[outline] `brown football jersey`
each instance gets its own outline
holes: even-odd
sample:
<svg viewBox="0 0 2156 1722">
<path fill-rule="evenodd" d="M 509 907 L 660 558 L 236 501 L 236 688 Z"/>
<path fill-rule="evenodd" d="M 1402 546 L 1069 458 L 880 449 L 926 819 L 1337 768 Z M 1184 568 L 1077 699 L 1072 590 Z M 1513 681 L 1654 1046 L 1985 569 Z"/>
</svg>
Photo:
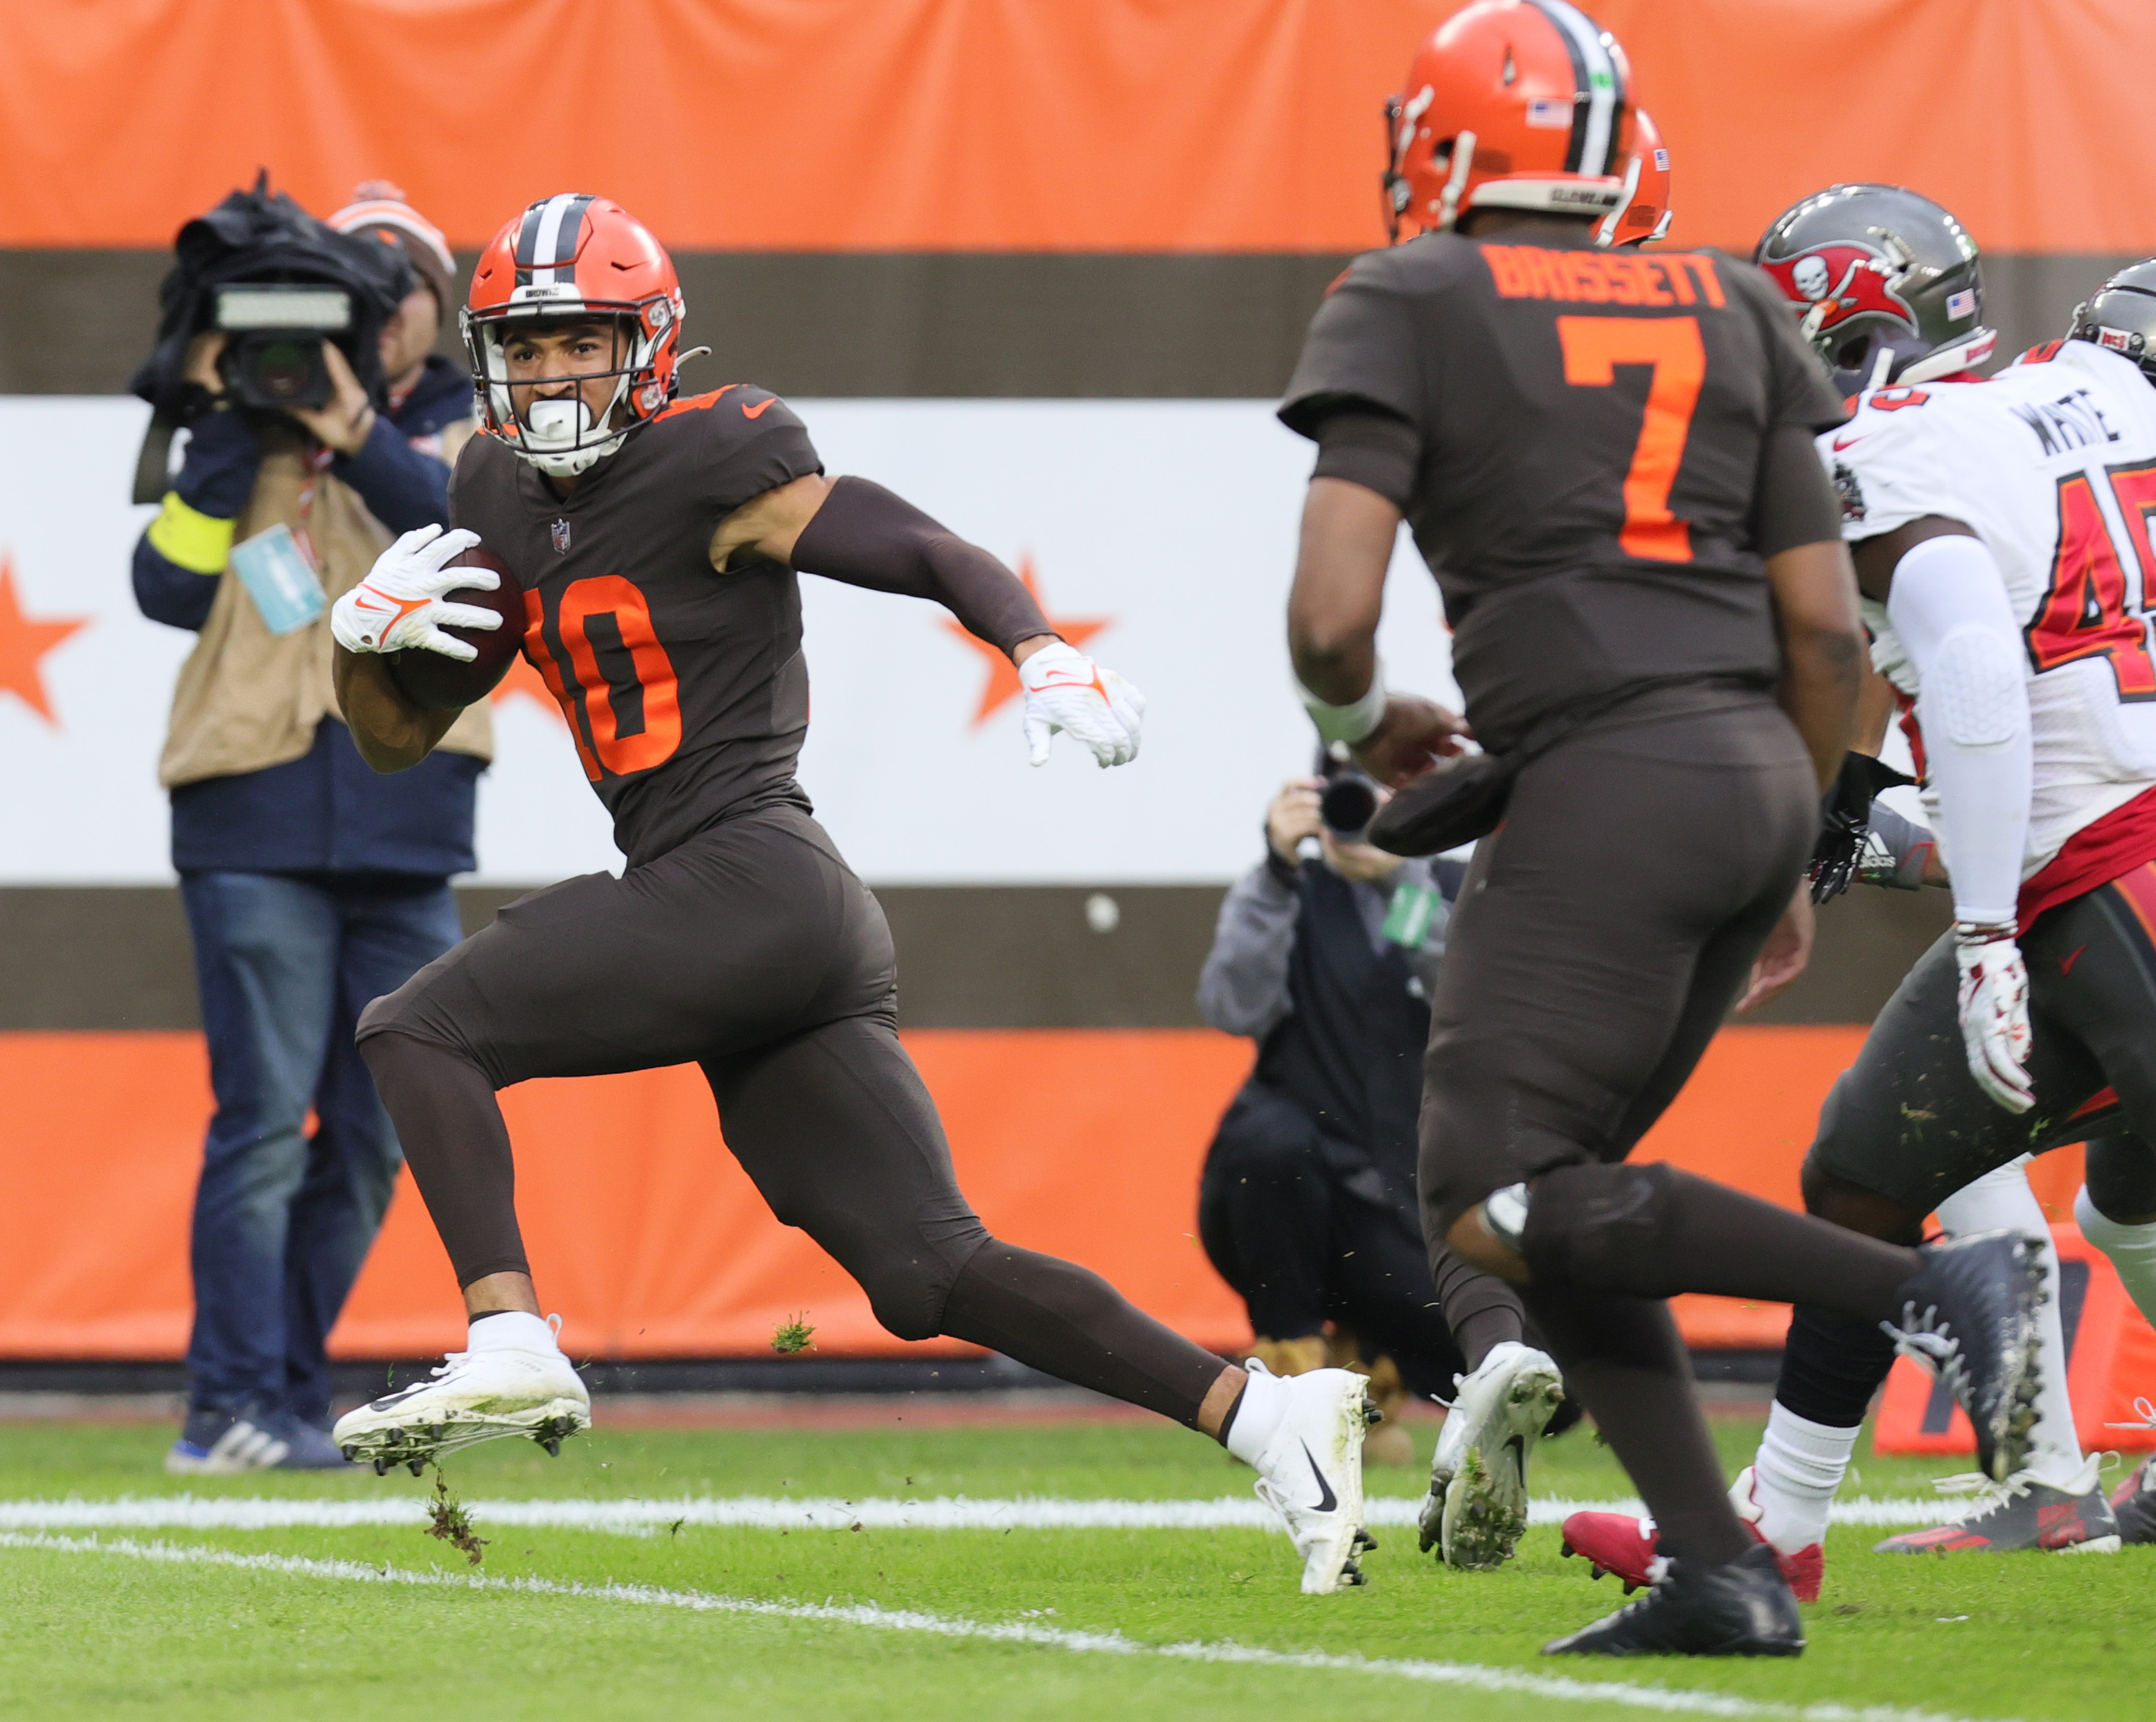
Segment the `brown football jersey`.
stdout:
<svg viewBox="0 0 2156 1722">
<path fill-rule="evenodd" d="M 1420 462 L 1407 517 L 1443 592 L 1458 676 L 1478 738 L 1502 751 L 1545 713 L 1635 684 L 1695 676 L 1774 682 L 1779 670 L 1771 597 L 1754 540 L 1756 482 L 1768 434 L 1779 425 L 1815 430 L 1840 423 L 1846 414 L 1796 331 L 1788 304 L 1757 269 L 1716 252 L 1604 250 L 1537 234 L 1532 244 L 1437 233 L 1358 259 L 1317 313 L 1280 415 L 1291 428 L 1312 436 L 1331 412 L 1376 408 L 1408 421 L 1419 435 Z"/>
<path fill-rule="evenodd" d="M 588 472 L 567 499 L 500 438 L 476 436 L 461 453 L 450 489 L 452 525 L 472 530 L 521 577 L 527 613 L 523 649 L 559 701 L 587 777 L 613 816 L 616 842 L 634 866 L 661 854 L 733 809 L 781 797 L 807 803 L 793 776 L 808 718 L 798 578 L 793 569 L 760 557 L 721 573 L 710 563 L 709 546 L 718 523 L 750 498 L 822 469 L 800 419 L 769 392 L 742 384 L 674 402 Z"/>
</svg>

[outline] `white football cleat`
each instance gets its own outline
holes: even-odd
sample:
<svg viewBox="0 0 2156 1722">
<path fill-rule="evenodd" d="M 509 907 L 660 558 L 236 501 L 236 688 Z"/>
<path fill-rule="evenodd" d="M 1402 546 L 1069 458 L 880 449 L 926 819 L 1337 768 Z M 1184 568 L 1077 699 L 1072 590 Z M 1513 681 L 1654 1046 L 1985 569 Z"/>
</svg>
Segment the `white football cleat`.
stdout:
<svg viewBox="0 0 2156 1722">
<path fill-rule="evenodd" d="M 1306 1594 L 1324 1594 L 1365 1582 L 1354 1556 L 1376 1544 L 1364 1531 L 1361 1448 L 1371 1417 L 1363 1376 L 1329 1367 L 1281 1379 L 1288 1397 L 1279 1424 L 1254 1463 L 1260 1474 L 1254 1491 L 1281 1517 L 1304 1565 L 1301 1589 Z M 1244 1366 L 1252 1374 L 1270 1373 L 1254 1358 Z"/>
<path fill-rule="evenodd" d="M 348 1459 L 372 1464 L 377 1475 L 400 1462 L 418 1475 L 429 1462 L 490 1439 L 526 1436 L 557 1455 L 561 1441 L 591 1427 L 589 1393 L 569 1361 L 548 1336 L 543 1350 L 522 1335 L 525 1343 L 480 1345 L 448 1356 L 427 1380 L 393 1392 L 347 1413 L 337 1421 L 331 1438 Z"/>
<path fill-rule="evenodd" d="M 1476 1370 L 1455 1381 L 1455 1397 L 1444 1422 L 1434 1456 L 1430 1490 L 1418 1518 L 1422 1550 L 1440 1545 L 1445 1564 L 1470 1571 L 1494 1569 L 1509 1559 L 1527 1524 L 1527 1472 L 1529 1453 L 1564 1398 L 1561 1373 L 1548 1354 L 1509 1340 L 1495 1346 Z"/>
</svg>

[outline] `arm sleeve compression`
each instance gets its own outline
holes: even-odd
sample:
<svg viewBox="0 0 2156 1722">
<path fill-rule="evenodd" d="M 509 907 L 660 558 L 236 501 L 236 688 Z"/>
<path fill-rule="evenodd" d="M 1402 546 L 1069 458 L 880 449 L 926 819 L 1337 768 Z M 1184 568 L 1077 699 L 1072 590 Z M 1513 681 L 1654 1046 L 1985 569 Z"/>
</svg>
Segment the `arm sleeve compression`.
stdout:
<svg viewBox="0 0 2156 1722">
<path fill-rule="evenodd" d="M 1917 714 L 1938 812 L 1938 839 L 1952 879 L 1956 920 L 1980 924 L 2009 924 L 2015 919 L 2033 787 L 2032 740 L 2022 645 L 1999 569 L 1989 548 L 1975 537 L 1956 535 L 1923 540 L 1902 556 L 1894 571 L 1888 602 L 1888 617 L 1908 653 L 1919 682 Z"/>
<path fill-rule="evenodd" d="M 1229 1033 L 1262 1039 L 1291 1013 L 1287 975 L 1299 915 L 1299 898 L 1268 864 L 1261 864 L 1235 883 L 1222 902 L 1214 940 L 1201 972 L 1197 997 L 1201 1014 L 1211 1026 Z"/>
<path fill-rule="evenodd" d="M 1026 586 L 995 557 L 955 535 L 897 495 L 867 479 L 850 476 L 839 479 L 796 541 L 791 561 L 797 569 L 862 587 L 932 600 L 946 607 L 970 633 L 1007 652 L 1026 638 L 1054 633 Z"/>
<path fill-rule="evenodd" d="M 1422 452 L 1420 435 L 1408 421 L 1389 413 L 1348 407 L 1327 415 L 1315 428 L 1320 449 L 1312 477 L 1332 477 L 1355 483 L 1385 498 L 1404 515 L 1411 500 Z"/>
</svg>

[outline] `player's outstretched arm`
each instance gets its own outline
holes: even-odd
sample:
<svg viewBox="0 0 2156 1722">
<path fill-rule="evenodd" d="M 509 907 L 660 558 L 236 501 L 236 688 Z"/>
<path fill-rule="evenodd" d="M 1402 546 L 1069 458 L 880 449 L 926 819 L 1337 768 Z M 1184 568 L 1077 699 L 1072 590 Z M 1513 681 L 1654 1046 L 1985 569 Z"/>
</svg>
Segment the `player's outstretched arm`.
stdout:
<svg viewBox="0 0 2156 1722">
<path fill-rule="evenodd" d="M 1853 736 L 1863 672 L 1863 635 L 1856 609 L 1856 591 L 1848 553 L 1840 540 L 1794 546 L 1765 559 L 1765 570 L 1774 593 L 1784 671 L 1776 697 L 1804 740 L 1822 792 L 1836 780 Z"/>
<path fill-rule="evenodd" d="M 1365 770 L 1386 784 L 1397 784 L 1428 769 L 1437 758 L 1457 753 L 1466 727 L 1456 715 L 1426 700 L 1386 691 L 1375 645 L 1385 580 L 1402 515 L 1392 500 L 1358 483 L 1318 476 L 1310 481 L 1289 603 L 1288 631 L 1291 662 L 1314 722 L 1326 741 L 1347 741 Z"/>
<path fill-rule="evenodd" d="M 1128 762 L 1138 751 L 1144 696 L 1114 672 L 1097 665 L 1055 635 L 1022 581 L 988 552 L 963 540 L 894 493 L 867 479 L 809 475 L 775 488 L 742 505 L 721 523 L 711 545 L 711 561 L 722 570 L 737 552 L 770 557 L 802 571 L 871 589 L 923 598 L 944 605 L 972 633 L 1004 651 L 1016 665 L 1025 695 L 1024 729 L 1034 765 L 1045 764 L 1053 734 L 1065 730 L 1088 748 L 1101 767 Z"/>
<path fill-rule="evenodd" d="M 338 599 L 331 612 L 334 689 L 341 712 L 364 760 L 378 773 L 406 770 L 425 758 L 455 720 L 457 711 L 429 711 L 410 704 L 396 687 L 380 654 L 415 646 L 469 662 L 475 648 L 443 631 L 446 625 L 491 631 L 501 618 L 490 610 L 444 602 L 444 592 L 462 587 L 495 587 L 500 577 L 486 568 L 449 566 L 454 557 L 480 542 L 476 534 L 431 525 L 405 534 L 381 555 L 366 578 Z"/>
</svg>

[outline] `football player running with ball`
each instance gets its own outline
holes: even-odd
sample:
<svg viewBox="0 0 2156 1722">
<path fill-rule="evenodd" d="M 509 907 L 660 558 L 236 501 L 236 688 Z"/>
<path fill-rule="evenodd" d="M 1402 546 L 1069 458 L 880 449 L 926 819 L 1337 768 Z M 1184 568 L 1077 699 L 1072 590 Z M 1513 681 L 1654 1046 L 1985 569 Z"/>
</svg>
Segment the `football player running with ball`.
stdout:
<svg viewBox="0 0 2156 1722">
<path fill-rule="evenodd" d="M 559 700 L 587 776 L 613 815 L 626 871 L 576 878 L 528 897 L 362 1015 L 358 1038 L 464 1292 L 470 1335 L 430 1379 L 346 1415 L 334 1437 L 350 1458 L 413 1466 L 478 1440 L 521 1433 L 552 1446 L 590 1423 L 588 1393 L 542 1317 L 514 1207 L 511 1149 L 495 1090 L 529 1079 L 699 1063 L 714 1092 L 726 1143 L 782 1220 L 805 1230 L 862 1285 L 880 1323 L 901 1339 L 955 1336 L 1201 1429 L 1250 1463 L 1301 1555 L 1306 1591 L 1358 1582 L 1366 1402 L 1360 1377 L 1333 1369 L 1285 1380 L 1230 1366 L 1139 1312 L 1094 1274 L 992 1238 L 958 1191 L 937 1110 L 896 1033 L 894 948 L 881 911 L 820 829 L 793 775 L 809 712 L 797 571 L 938 602 L 1017 664 L 1034 764 L 1060 729 L 1109 767 L 1136 756 L 1142 702 L 1135 689 L 1055 637 L 1020 581 L 993 558 L 867 479 L 827 478 L 801 421 L 769 392 L 742 385 L 677 399 L 675 375 L 683 304 L 672 262 L 649 231 L 610 200 L 564 194 L 536 202 L 501 230 L 478 262 L 465 320 L 485 429 L 465 448 L 451 489 L 452 532 L 408 534 L 336 609 L 338 694 L 357 741 L 376 770 L 398 771 L 424 758 L 454 716 L 408 701 L 382 653 L 413 648 L 469 658 L 473 648 L 442 631 L 494 618 L 444 594 L 499 582 L 451 558 L 483 543 L 524 582 L 524 649 Z"/>
<path fill-rule="evenodd" d="M 1458 722 L 1424 701 L 1389 694 L 1373 648 L 1386 571 L 1403 516 L 1440 582 L 1475 736 L 1514 772 L 1500 828 L 1476 848 L 1432 1007 L 1419 1180 L 1427 1238 L 1514 1283 L 1557 1362 L 1659 1519 L 1668 1561 L 1649 1596 L 1546 1648 L 1553 1653 L 1798 1654 L 1804 1629 L 1783 1575 L 1732 1510 L 1666 1299 L 1686 1291 L 1781 1300 L 1831 1294 L 1839 1314 L 1940 1354 L 1999 1476 L 2020 1464 L 2033 1394 L 2035 1276 L 2025 1241 L 1995 1234 L 1921 1248 L 1866 1237 L 1662 1166 L 1630 1166 L 1625 1158 L 1677 1092 L 1756 966 L 1769 987 L 1799 968 L 1811 924 L 1802 874 L 1849 736 L 1861 663 L 1855 589 L 1813 435 L 1845 417 L 1771 284 L 1750 266 L 1712 253 L 1599 251 L 1594 229 L 1620 201 L 1632 123 L 1628 69 L 1614 42 L 1563 0 L 1481 0 L 1442 26 L 1419 59 L 1399 110 L 1398 177 L 1420 238 L 1358 259 L 1315 319 L 1281 416 L 1319 443 L 1288 618 L 1294 661 L 1321 734 L 1350 744 L 1373 775 L 1405 781 L 1457 748 Z M 1491 828 L 1494 766 L 1441 766 L 1395 798 L 1394 831 L 1437 830 L 1463 785 Z"/>
<path fill-rule="evenodd" d="M 2020 1157 L 2087 1138 L 2087 1176 L 2075 1217 L 2146 1316 L 2156 1315 L 2156 674 L 2146 623 L 2148 583 L 2156 577 L 2156 259 L 2121 272 L 2076 310 L 2069 338 L 2039 347 L 1988 382 L 1904 383 L 1862 394 L 1856 418 L 1820 442 L 1839 489 L 1880 669 L 1913 708 L 1927 809 L 1953 889 L 1955 924 L 1907 976 L 1828 1099 L 1803 1175 L 1808 1208 L 1884 1238 L 1914 1239 L 1933 1209 L 1951 1222 L 1985 1198 L 1996 1213 L 2019 1185 Z M 1874 1328 L 1799 1300 L 1763 1445 L 1732 1492 L 1754 1535 L 1773 1546 L 1801 1589 L 1817 1594 L 1828 1514 L 1892 1350 Z M 2047 1380 L 2041 1399 L 2050 1437 L 1963 1522 L 1887 1540 L 1881 1552 L 2103 1551 L 2156 1538 L 2156 1503 L 2144 1463 L 2108 1503 L 2074 1439 L 2070 1405 Z M 1637 1576 L 1652 1530 L 1621 1520 L 1565 1529 L 1577 1550 L 1629 1579 Z M 1852 211 L 1853 237 L 1912 231 L 1910 209 Z"/>
</svg>

